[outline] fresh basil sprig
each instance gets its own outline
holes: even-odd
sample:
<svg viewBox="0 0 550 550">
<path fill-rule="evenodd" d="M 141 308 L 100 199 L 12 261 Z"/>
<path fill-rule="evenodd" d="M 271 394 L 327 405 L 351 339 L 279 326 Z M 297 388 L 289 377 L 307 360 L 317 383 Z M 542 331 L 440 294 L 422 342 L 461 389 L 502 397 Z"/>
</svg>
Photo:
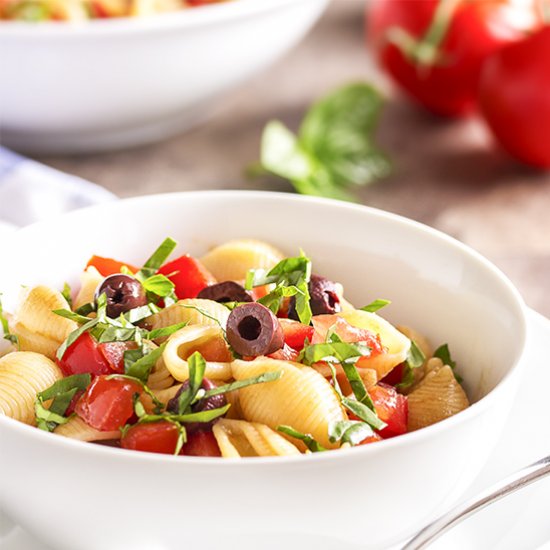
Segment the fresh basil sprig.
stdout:
<svg viewBox="0 0 550 550">
<path fill-rule="evenodd" d="M 458 383 L 462 383 L 463 379 L 456 371 L 456 363 L 451 357 L 450 351 L 447 342 L 438 347 L 434 352 L 433 356 L 438 358 L 442 361 L 444 365 L 449 365 L 451 368 L 456 379 Z"/>
<path fill-rule="evenodd" d="M 369 312 L 373 313 L 390 304 L 392 303 L 388 300 L 382 299 L 377 299 L 372 302 L 361 308 L 359 309 L 362 311 Z"/>
<path fill-rule="evenodd" d="M 283 371 L 270 371 L 272 372 L 267 372 L 255 377 L 249 378 L 213 388 L 210 390 L 206 391 L 203 397 L 205 398 L 234 391 L 253 385 L 275 381 L 281 378 Z"/>
<path fill-rule="evenodd" d="M 268 272 L 260 269 L 251 270 L 246 274 L 245 289 L 250 290 L 255 287 L 271 284 L 276 284 L 275 288 L 265 296 L 257 301 L 275 313 L 280 309 L 284 297 L 295 296 L 297 313 L 300 321 L 309 326 L 312 315 L 310 304 L 309 283 L 311 276 L 311 261 L 302 251 L 300 256 L 283 259 Z"/>
<path fill-rule="evenodd" d="M 415 383 L 415 377 L 414 370 L 422 366 L 426 359 L 426 357 L 414 340 L 411 340 L 411 345 L 406 359 L 404 365 L 402 379 L 400 383 L 396 384 L 396 388 L 401 391 L 409 389 Z"/>
<path fill-rule="evenodd" d="M 279 425 L 276 429 L 280 432 L 295 438 L 301 440 L 311 452 L 322 452 L 328 450 L 315 440 L 315 438 L 310 434 L 305 434 L 300 432 L 296 430 L 290 426 L 284 425 Z"/>
<path fill-rule="evenodd" d="M 134 275 L 138 280 L 142 281 L 155 275 L 158 270 L 165 262 L 176 247 L 177 243 L 173 238 L 167 237 L 144 264 L 144 266 Z"/>
<path fill-rule="evenodd" d="M 260 170 L 254 169 L 255 173 L 269 173 L 290 180 L 298 193 L 348 200 L 355 200 L 348 191 L 349 187 L 369 184 L 389 174 L 391 170 L 390 162 L 375 144 L 374 135 L 383 103 L 382 97 L 374 87 L 364 83 L 354 83 L 336 90 L 312 106 L 302 122 L 298 135 L 294 134 L 279 121 L 272 121 L 267 124 L 262 135 Z"/>
</svg>

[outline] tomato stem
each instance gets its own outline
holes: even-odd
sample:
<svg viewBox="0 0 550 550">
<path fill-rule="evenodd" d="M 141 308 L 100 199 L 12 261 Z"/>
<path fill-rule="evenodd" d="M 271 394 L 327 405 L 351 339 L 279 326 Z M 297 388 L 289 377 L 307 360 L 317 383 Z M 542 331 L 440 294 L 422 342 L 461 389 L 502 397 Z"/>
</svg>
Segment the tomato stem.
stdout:
<svg viewBox="0 0 550 550">
<path fill-rule="evenodd" d="M 400 27 L 393 27 L 388 30 L 387 37 L 389 41 L 399 48 L 405 57 L 418 66 L 426 68 L 434 65 L 441 60 L 441 53 L 439 49 L 448 32 L 455 12 L 459 4 L 463 0 L 440 0 L 434 12 L 431 22 L 423 36 L 419 39 L 413 36 L 407 31 Z"/>
</svg>

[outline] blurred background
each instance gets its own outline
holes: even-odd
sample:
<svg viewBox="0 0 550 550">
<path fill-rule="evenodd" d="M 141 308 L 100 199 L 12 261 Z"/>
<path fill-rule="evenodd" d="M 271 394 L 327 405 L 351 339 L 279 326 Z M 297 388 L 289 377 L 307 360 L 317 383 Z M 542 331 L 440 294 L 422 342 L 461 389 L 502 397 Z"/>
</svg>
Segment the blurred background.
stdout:
<svg viewBox="0 0 550 550">
<path fill-rule="evenodd" d="M 487 126 L 475 112 L 465 117 L 451 118 L 435 115 L 406 98 L 376 62 L 372 43 L 367 45 L 365 12 L 373 6 L 362 0 L 332 0 L 318 22 L 302 41 L 274 64 L 258 73 L 243 85 L 224 94 L 207 120 L 182 134 L 150 144 L 112 152 L 67 154 L 32 154 L 32 159 L 99 184 L 121 197 L 163 192 L 208 189 L 256 189 L 294 192 L 289 181 L 273 177 L 249 178 L 245 169 L 260 158 L 260 145 L 265 125 L 272 119 L 278 119 L 295 132 L 312 103 L 343 85 L 354 82 L 372 83 L 385 98 L 375 136 L 377 145 L 391 161 L 391 174 L 356 190 L 356 196 L 361 203 L 407 216 L 442 230 L 470 245 L 496 263 L 517 284 L 529 306 L 550 317 L 550 294 L 547 290 L 550 277 L 550 173 L 522 164 L 496 146 Z M 550 127 L 541 119 L 542 130 L 550 141 Z M 265 37 L 260 31 L 253 38 L 260 46 Z"/>
</svg>

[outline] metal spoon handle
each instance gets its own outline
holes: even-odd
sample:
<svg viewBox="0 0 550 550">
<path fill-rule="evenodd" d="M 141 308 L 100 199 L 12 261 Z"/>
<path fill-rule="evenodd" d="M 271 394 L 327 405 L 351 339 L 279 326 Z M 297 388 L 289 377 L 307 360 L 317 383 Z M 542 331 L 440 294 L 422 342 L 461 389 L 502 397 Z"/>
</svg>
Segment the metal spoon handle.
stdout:
<svg viewBox="0 0 550 550">
<path fill-rule="evenodd" d="M 424 528 L 404 546 L 402 550 L 419 550 L 425 548 L 447 531 L 476 512 L 512 493 L 550 474 L 550 455 L 518 471 L 474 497 L 458 505 L 442 516 Z"/>
</svg>

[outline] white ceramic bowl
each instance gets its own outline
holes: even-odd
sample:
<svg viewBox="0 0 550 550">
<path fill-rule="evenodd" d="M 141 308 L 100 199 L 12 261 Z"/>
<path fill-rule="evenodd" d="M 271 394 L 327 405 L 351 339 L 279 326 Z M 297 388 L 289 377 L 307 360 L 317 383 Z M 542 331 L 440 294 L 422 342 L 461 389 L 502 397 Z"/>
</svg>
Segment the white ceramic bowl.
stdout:
<svg viewBox="0 0 550 550">
<path fill-rule="evenodd" d="M 138 19 L 97 20 L 80 24 L 52 23 L 37 24 L 0 22 L 0 45 L 2 73 L 0 88 L 1 143 L 27 152 L 54 153 L 86 152 L 124 147 L 153 141 L 188 128 L 211 114 L 221 96 L 281 56 L 301 38 L 321 14 L 328 0 L 237 0 L 230 2 Z"/>
<path fill-rule="evenodd" d="M 482 467 L 504 426 L 518 380 L 525 341 L 524 304 L 511 284 L 492 264 L 462 244 L 428 227 L 381 211 L 333 201 L 282 194 L 254 192 L 199 192 L 135 198 L 86 209 L 21 230 L 4 244 L 0 286 L 10 307 L 21 284 L 43 283 L 59 285 L 75 277 L 92 253 L 123 258 L 138 265 L 169 234 L 180 241 L 179 250 L 201 255 L 210 246 L 232 238 L 249 236 L 267 240 L 292 255 L 301 247 L 313 258 L 314 270 L 344 284 L 348 298 L 358 306 L 383 297 L 393 302 L 383 313 L 389 320 L 414 326 L 437 343 L 448 342 L 472 399 L 483 397 L 464 412 L 431 427 L 390 440 L 354 449 L 298 457 L 231 460 L 166 456 L 127 451 L 68 440 L 0 416 L 0 506 L 11 518 L 57 550 L 178 550 L 186 546 L 204 549 L 346 548 L 355 544 L 365 548 L 383 548 L 406 537 L 460 496 Z"/>
</svg>

